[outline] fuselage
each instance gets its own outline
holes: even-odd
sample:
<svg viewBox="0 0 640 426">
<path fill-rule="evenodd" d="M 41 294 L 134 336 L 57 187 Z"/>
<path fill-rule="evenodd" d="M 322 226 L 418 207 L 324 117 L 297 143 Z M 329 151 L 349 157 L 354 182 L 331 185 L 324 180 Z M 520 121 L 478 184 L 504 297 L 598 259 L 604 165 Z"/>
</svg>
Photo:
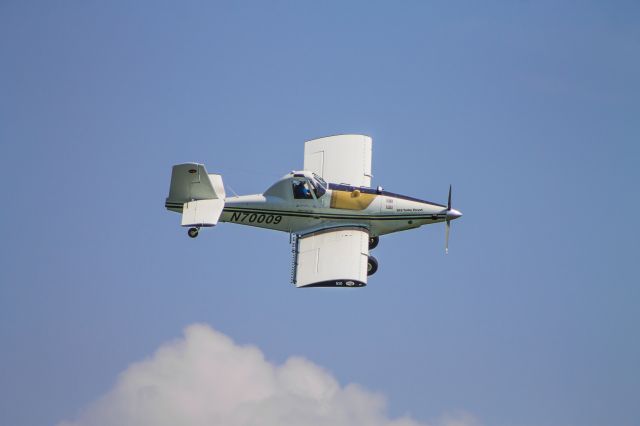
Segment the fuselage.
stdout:
<svg viewBox="0 0 640 426">
<path fill-rule="evenodd" d="M 445 221 L 447 217 L 446 206 L 435 203 L 385 191 L 381 189 L 358 187 L 339 184 L 323 184 L 321 191 L 314 189 L 304 198 L 298 198 L 295 192 L 296 175 L 288 174 L 262 194 L 247 195 L 225 198 L 225 206 L 219 221 L 241 224 L 293 233 L 310 232 L 314 230 L 333 226 L 352 225 L 367 228 L 371 236 L 377 236 L 414 228 L 421 226 Z"/>
</svg>

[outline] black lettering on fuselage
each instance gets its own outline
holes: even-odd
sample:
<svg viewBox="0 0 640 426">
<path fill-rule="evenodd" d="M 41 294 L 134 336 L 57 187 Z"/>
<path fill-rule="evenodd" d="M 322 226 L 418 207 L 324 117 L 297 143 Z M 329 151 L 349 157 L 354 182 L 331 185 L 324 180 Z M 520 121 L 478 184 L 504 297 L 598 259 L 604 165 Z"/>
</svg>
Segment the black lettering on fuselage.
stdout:
<svg viewBox="0 0 640 426">
<path fill-rule="evenodd" d="M 279 224 L 282 220 L 282 215 L 263 214 L 243 212 L 233 212 L 230 221 L 244 223 L 256 223 L 260 224 L 264 223 L 269 224 Z"/>
</svg>

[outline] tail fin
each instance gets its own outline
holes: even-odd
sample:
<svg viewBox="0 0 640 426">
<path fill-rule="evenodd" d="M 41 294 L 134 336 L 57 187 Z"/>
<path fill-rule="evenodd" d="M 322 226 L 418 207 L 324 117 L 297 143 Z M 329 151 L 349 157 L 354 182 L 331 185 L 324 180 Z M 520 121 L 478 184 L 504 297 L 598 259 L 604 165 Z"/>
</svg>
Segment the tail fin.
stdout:
<svg viewBox="0 0 640 426">
<path fill-rule="evenodd" d="M 217 223 L 224 207 L 225 193 L 222 178 L 219 174 L 208 174 L 203 164 L 186 163 L 173 166 L 169 194 L 166 200 L 165 207 L 169 210 L 182 213 L 182 226 L 213 226 Z"/>
</svg>

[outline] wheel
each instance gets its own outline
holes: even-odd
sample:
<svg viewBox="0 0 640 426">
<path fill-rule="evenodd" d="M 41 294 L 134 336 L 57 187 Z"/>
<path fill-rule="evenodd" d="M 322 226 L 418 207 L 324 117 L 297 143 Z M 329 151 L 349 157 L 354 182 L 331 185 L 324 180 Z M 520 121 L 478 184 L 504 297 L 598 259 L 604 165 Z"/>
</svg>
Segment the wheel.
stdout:
<svg viewBox="0 0 640 426">
<path fill-rule="evenodd" d="M 367 275 L 370 276 L 374 274 L 375 274 L 378 269 L 378 262 L 376 258 L 372 256 L 368 256 L 367 271 Z"/>
<path fill-rule="evenodd" d="M 188 232 L 189 237 L 194 238 L 196 238 L 197 237 L 199 232 L 198 228 L 193 227 L 189 229 Z"/>
<path fill-rule="evenodd" d="M 377 247 L 377 246 L 379 242 L 379 236 L 369 237 L 369 250 L 372 250 Z"/>
</svg>

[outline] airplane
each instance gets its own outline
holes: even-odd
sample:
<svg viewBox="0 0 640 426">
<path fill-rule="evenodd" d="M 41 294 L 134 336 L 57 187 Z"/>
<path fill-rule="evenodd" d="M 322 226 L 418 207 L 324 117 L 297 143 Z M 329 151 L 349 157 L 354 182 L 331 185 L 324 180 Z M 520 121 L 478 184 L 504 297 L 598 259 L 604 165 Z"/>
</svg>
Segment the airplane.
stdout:
<svg viewBox="0 0 640 426">
<path fill-rule="evenodd" d="M 168 210 L 182 214 L 181 226 L 188 227 L 188 237 L 197 238 L 200 228 L 214 226 L 219 222 L 227 222 L 287 232 L 290 236 L 293 259 L 291 281 L 297 287 L 362 287 L 367 285 L 367 279 L 378 270 L 378 261 L 368 253 L 378 245 L 380 236 L 445 221 L 445 250 L 447 254 L 451 221 L 461 217 L 463 213 L 451 207 L 451 185 L 446 205 L 386 191 L 380 186 L 371 188 L 372 138 L 366 135 L 346 134 L 325 137 L 304 142 L 304 169 L 288 173 L 261 194 L 227 197 L 221 175 L 208 173 L 203 164 L 187 163 L 173 166 L 169 194 L 164 205 Z"/>
</svg>

